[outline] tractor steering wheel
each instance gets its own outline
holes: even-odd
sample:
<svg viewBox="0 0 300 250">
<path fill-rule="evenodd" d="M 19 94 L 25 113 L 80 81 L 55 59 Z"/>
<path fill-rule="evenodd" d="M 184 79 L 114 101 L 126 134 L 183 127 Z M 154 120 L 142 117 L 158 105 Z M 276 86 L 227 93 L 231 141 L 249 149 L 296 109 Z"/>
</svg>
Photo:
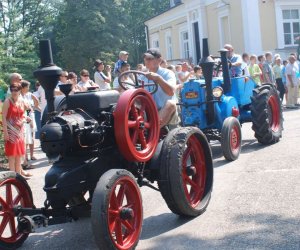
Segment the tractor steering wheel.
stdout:
<svg viewBox="0 0 300 250">
<path fill-rule="evenodd" d="M 122 89 L 127 90 L 132 88 L 132 87 L 137 89 L 138 88 L 142 88 L 147 90 L 150 94 L 154 94 L 158 89 L 158 84 L 153 82 L 154 83 L 145 83 L 144 80 L 141 80 L 141 77 L 145 79 L 147 79 L 144 72 L 133 70 L 128 70 L 130 71 L 123 72 L 118 78 L 119 85 L 120 85 Z M 134 83 L 122 79 L 124 75 L 133 75 L 134 77 Z"/>
</svg>

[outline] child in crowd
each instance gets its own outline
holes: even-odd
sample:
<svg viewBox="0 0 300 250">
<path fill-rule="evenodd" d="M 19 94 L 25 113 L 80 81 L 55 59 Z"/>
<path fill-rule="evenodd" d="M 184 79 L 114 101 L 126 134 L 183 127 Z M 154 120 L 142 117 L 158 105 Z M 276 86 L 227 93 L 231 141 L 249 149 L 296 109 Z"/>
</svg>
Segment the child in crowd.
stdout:
<svg viewBox="0 0 300 250">
<path fill-rule="evenodd" d="M 250 58 L 249 72 L 250 76 L 255 82 L 259 87 L 261 85 L 261 81 L 260 77 L 262 74 L 262 72 L 258 64 L 256 64 L 257 60 L 257 59 L 256 55 L 251 55 Z"/>
<path fill-rule="evenodd" d="M 126 61 L 127 63 L 128 59 L 129 53 L 125 51 L 120 51 L 119 55 L 119 59 L 118 60 L 115 64 L 114 70 L 113 72 L 115 76 L 117 76 L 121 73 L 120 71 L 122 63 Z"/>
</svg>

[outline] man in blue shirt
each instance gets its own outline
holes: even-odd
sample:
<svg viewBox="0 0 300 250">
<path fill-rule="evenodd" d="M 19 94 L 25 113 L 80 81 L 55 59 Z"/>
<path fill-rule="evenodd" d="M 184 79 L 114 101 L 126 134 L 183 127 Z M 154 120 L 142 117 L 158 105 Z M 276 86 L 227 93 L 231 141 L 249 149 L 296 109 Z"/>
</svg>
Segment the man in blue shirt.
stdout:
<svg viewBox="0 0 300 250">
<path fill-rule="evenodd" d="M 229 60 L 231 64 L 230 73 L 231 73 L 231 77 L 238 77 L 242 76 L 243 72 L 242 71 L 242 67 L 241 67 L 243 62 L 242 57 L 239 55 L 234 53 L 234 49 L 232 45 L 228 44 L 226 44 L 225 43 L 224 48 L 228 50 L 228 60 Z"/>
<path fill-rule="evenodd" d="M 174 124 L 177 122 L 176 101 L 175 88 L 176 90 L 176 78 L 175 73 L 167 69 L 160 67 L 161 60 L 161 54 L 158 49 L 148 49 L 144 55 L 144 62 L 146 67 L 149 71 L 145 73 L 145 79 L 141 79 L 146 82 L 144 83 L 149 83 L 154 82 L 158 85 L 158 89 L 153 95 L 153 97 L 159 112 L 160 123 L 160 127 L 170 124 Z"/>
</svg>

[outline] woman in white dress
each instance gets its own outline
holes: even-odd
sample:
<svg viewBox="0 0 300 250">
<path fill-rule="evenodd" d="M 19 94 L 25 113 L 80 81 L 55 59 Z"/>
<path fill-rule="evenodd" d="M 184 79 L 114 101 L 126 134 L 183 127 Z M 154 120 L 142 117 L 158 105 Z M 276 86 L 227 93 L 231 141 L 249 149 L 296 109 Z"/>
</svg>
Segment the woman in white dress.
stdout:
<svg viewBox="0 0 300 250">
<path fill-rule="evenodd" d="M 21 84 L 22 89 L 21 90 L 21 95 L 24 101 L 24 102 L 28 108 L 25 111 L 27 116 L 31 117 L 31 122 L 25 124 L 25 149 L 27 149 L 27 145 L 29 146 L 30 156 L 30 160 L 37 160 L 34 156 L 34 136 L 36 129 L 36 124 L 34 114 L 34 109 L 40 110 L 38 98 L 30 92 L 29 91 L 30 86 L 30 82 L 26 81 L 23 80 Z M 27 152 L 25 152 L 25 158 L 23 164 L 23 166 L 25 169 L 28 165 L 28 159 Z"/>
<path fill-rule="evenodd" d="M 103 72 L 104 70 L 104 64 L 101 60 L 97 59 L 94 64 L 96 71 L 94 74 L 95 83 L 99 86 L 100 90 L 110 90 L 111 88 L 110 84 L 111 82 L 111 68 L 108 64 L 105 69 L 107 74 L 106 76 Z"/>
</svg>

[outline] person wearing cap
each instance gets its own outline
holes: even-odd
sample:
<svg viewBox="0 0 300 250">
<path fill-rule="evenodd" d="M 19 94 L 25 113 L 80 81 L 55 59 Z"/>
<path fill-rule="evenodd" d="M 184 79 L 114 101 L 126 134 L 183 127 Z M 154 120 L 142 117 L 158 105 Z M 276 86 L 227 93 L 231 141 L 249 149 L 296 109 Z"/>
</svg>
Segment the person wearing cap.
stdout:
<svg viewBox="0 0 300 250">
<path fill-rule="evenodd" d="M 230 69 L 232 78 L 233 77 L 238 77 L 242 76 L 243 72 L 242 71 L 242 67 L 241 67 L 243 62 L 242 57 L 238 54 L 236 54 L 235 55 L 233 46 L 230 44 L 226 44 L 225 43 L 224 48 L 228 50 L 228 55 L 227 57 L 230 63 L 231 63 L 231 67 Z"/>
<path fill-rule="evenodd" d="M 101 60 L 97 59 L 94 64 L 96 71 L 94 74 L 94 78 L 95 82 L 99 87 L 100 90 L 110 90 L 111 88 L 110 84 L 111 82 L 111 69 L 110 67 L 106 67 L 107 76 L 103 72 L 104 68 L 104 64 Z"/>
<path fill-rule="evenodd" d="M 154 48 L 155 49 L 148 49 L 144 55 L 144 63 L 146 67 L 149 71 L 145 73 L 145 76 L 140 79 L 146 83 L 155 83 L 158 85 L 158 89 L 153 95 L 153 97 L 159 112 L 160 124 L 161 128 L 167 125 L 177 125 L 178 121 L 178 118 L 176 104 L 176 97 L 175 93 L 176 85 L 176 78 L 174 72 L 164 68 L 160 68 L 161 58 L 161 54 L 158 49 Z"/>
<path fill-rule="evenodd" d="M 120 51 L 119 55 L 119 59 L 118 60 L 115 64 L 114 70 L 113 72 L 115 76 L 118 76 L 120 74 L 121 64 L 126 61 L 128 61 L 128 59 L 129 53 L 126 51 Z"/>
<path fill-rule="evenodd" d="M 275 59 L 275 63 L 273 67 L 274 74 L 275 76 L 275 80 L 278 91 L 279 91 L 281 100 L 283 100 L 283 99 L 285 92 L 285 88 L 282 79 L 281 71 L 282 73 L 283 65 L 281 64 L 281 60 L 280 56 L 277 56 Z"/>
</svg>

